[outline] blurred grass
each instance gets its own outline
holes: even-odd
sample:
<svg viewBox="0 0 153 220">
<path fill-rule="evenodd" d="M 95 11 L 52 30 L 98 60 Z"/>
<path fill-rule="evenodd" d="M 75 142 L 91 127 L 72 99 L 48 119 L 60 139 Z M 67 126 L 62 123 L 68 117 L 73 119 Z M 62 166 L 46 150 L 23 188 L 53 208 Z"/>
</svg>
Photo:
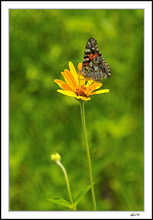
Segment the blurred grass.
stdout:
<svg viewBox="0 0 153 220">
<path fill-rule="evenodd" d="M 50 153 L 59 152 L 62 156 L 62 161 L 66 168 L 68 173 L 73 195 L 76 196 L 78 191 L 85 185 L 89 184 L 87 161 L 82 133 L 79 104 L 76 100 L 57 93 L 58 86 L 52 80 L 62 78 L 60 73 L 63 69 L 68 67 L 68 61 L 72 61 L 77 68 L 78 62 L 82 62 L 86 42 L 91 36 L 97 39 L 99 49 L 110 66 L 112 74 L 111 78 L 102 80 L 103 88 L 110 89 L 110 93 L 102 95 L 93 96 L 91 101 L 86 102 L 86 119 L 88 138 L 92 161 L 98 210 L 144 210 L 143 186 L 143 139 L 143 66 L 143 10 L 56 10 L 35 10 L 10 9 L 10 78 L 9 82 L 10 106 L 9 164 L 10 168 L 9 174 L 10 186 L 9 190 L 10 200 L 9 209 L 13 211 L 48 210 L 67 210 L 62 207 L 48 202 L 47 198 L 62 196 L 68 201 L 68 197 L 63 175 L 60 169 L 50 161 Z M 92 210 L 90 191 L 78 206 L 78 210 Z"/>
</svg>

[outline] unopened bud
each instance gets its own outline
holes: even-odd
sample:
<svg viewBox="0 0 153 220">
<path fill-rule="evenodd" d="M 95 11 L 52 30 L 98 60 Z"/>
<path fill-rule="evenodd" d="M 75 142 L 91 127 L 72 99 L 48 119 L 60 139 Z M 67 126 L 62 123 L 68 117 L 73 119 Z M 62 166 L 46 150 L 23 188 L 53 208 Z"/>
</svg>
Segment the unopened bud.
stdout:
<svg viewBox="0 0 153 220">
<path fill-rule="evenodd" d="M 57 162 L 61 160 L 61 158 L 60 154 L 56 153 L 51 155 L 51 160 L 55 162 Z"/>
</svg>

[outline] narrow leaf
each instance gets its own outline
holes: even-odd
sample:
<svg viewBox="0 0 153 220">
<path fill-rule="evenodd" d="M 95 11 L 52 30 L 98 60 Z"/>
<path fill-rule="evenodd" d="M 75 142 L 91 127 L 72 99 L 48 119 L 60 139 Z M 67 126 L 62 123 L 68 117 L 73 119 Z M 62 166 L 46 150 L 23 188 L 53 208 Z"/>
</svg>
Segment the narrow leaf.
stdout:
<svg viewBox="0 0 153 220">
<path fill-rule="evenodd" d="M 84 187 L 83 187 L 79 193 L 78 194 L 75 200 L 74 204 L 77 205 L 79 202 L 88 191 L 90 190 L 91 186 L 92 185 L 88 185 Z"/>
<path fill-rule="evenodd" d="M 57 197 L 59 198 L 55 198 L 47 199 L 47 200 L 56 204 L 58 204 L 69 208 L 72 209 L 72 204 L 71 204 L 67 201 L 65 199 L 61 198 Z"/>
</svg>

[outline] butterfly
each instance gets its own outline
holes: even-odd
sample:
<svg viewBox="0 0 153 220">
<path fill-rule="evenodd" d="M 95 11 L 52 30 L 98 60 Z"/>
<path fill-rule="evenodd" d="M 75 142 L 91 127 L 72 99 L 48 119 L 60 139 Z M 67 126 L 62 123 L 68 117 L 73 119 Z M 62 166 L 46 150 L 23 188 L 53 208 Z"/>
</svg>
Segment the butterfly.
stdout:
<svg viewBox="0 0 153 220">
<path fill-rule="evenodd" d="M 90 38 L 87 42 L 86 47 L 84 53 L 84 58 L 82 68 L 82 75 L 86 78 L 91 79 L 97 82 L 100 82 L 100 79 L 105 78 L 106 78 L 110 77 L 111 73 L 109 67 L 109 66 L 102 56 L 102 55 L 99 50 L 97 44 L 96 40 L 94 38 Z"/>
</svg>

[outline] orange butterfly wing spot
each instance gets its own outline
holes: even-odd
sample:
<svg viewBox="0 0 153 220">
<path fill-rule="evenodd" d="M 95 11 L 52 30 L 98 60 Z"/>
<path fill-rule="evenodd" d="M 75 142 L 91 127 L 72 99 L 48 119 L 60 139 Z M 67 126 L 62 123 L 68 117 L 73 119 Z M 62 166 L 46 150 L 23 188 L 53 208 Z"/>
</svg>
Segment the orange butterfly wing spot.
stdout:
<svg viewBox="0 0 153 220">
<path fill-rule="evenodd" d="M 90 61 L 91 60 L 98 56 L 98 54 L 96 52 L 95 54 L 90 54 L 89 56 Z"/>
</svg>

